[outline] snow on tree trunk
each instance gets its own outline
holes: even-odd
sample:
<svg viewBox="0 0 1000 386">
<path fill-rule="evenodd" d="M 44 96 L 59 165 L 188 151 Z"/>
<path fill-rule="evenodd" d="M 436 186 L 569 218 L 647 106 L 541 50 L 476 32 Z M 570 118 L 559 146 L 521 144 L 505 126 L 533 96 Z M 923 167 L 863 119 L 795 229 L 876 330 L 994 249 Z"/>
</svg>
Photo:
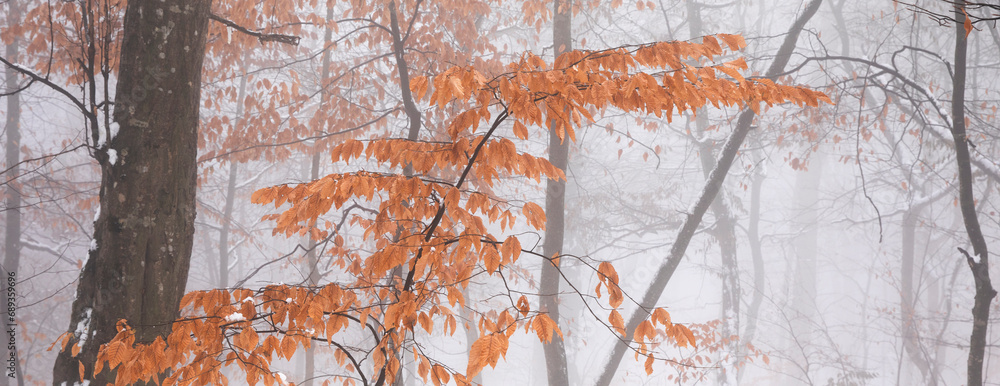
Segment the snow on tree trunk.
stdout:
<svg viewBox="0 0 1000 386">
<path fill-rule="evenodd" d="M 80 382 L 80 365 L 84 367 L 83 378 L 102 385 L 113 381 L 114 372 L 107 369 L 94 378 L 93 369 L 99 346 L 116 336 L 116 322 L 125 318 L 135 330 L 137 342 L 148 343 L 171 332 L 171 324 L 179 315 L 178 306 L 186 285 L 194 231 L 198 113 L 200 100 L 202 62 L 211 0 L 133 0 L 128 3 L 124 18 L 114 119 L 120 127 L 119 134 L 110 140 L 110 148 L 118 154 L 117 163 L 102 162 L 100 197 L 101 212 L 95 224 L 96 249 L 92 251 L 81 275 L 71 315 L 70 333 L 86 314 L 83 309 L 93 309 L 88 336 L 78 355 L 73 356 L 69 345 L 57 358 L 53 373 L 53 384 Z M 80 337 L 74 336 L 69 343 L 75 345 Z"/>
</svg>

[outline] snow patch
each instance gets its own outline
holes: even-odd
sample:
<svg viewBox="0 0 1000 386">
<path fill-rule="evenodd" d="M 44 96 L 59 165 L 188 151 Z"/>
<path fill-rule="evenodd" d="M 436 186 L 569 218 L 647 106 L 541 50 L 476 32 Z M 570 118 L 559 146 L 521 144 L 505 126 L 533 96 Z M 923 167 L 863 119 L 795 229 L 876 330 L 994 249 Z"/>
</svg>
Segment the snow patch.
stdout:
<svg viewBox="0 0 1000 386">
<path fill-rule="evenodd" d="M 246 319 L 244 315 L 239 312 L 234 312 L 234 313 L 227 316 L 223 319 L 227 322 L 232 322 L 245 321 Z"/>
<path fill-rule="evenodd" d="M 279 379 L 280 383 L 283 385 L 288 385 L 286 376 L 282 373 L 281 372 L 277 372 L 276 374 Z"/>
<path fill-rule="evenodd" d="M 110 126 L 109 124 L 109 129 L 112 141 L 115 137 L 116 137 L 120 129 L 120 125 L 116 122 L 111 122 Z"/>
<path fill-rule="evenodd" d="M 91 239 L 89 250 L 91 252 L 97 251 L 98 247 L 98 243 L 97 243 L 96 239 Z"/>
<path fill-rule="evenodd" d="M 293 299 L 291 298 L 287 298 L 286 297 L 285 302 L 291 304 L 289 303 L 293 303 Z"/>
<path fill-rule="evenodd" d="M 84 317 L 77 325 L 74 335 L 78 338 L 80 347 L 83 347 L 87 341 L 89 333 L 89 327 L 91 319 L 92 312 L 92 308 L 86 308 Z"/>
<path fill-rule="evenodd" d="M 118 158 L 117 151 L 113 149 L 109 149 L 108 151 L 109 163 L 114 166 L 117 162 Z"/>
<path fill-rule="evenodd" d="M 253 304 L 255 304 L 255 299 L 251 296 L 249 296 L 245 298 L 240 302 L 249 302 Z"/>
</svg>

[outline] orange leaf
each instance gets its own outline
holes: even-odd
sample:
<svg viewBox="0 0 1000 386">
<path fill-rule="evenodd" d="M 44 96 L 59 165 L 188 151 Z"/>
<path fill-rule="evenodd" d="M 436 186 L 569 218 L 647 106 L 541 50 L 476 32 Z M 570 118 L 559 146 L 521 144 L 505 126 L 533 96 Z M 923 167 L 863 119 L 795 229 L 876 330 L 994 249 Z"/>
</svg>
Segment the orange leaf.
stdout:
<svg viewBox="0 0 1000 386">
<path fill-rule="evenodd" d="M 966 39 L 973 29 L 973 26 L 970 18 L 964 8 L 963 7 L 962 11 L 964 15 L 964 22 L 965 38 L 966 36 Z"/>
<path fill-rule="evenodd" d="M 530 310 L 530 305 L 525 295 L 522 295 L 519 299 L 517 303 L 517 305 L 518 309 L 522 316 L 527 316 L 527 315 Z"/>
<path fill-rule="evenodd" d="M 661 324 L 666 327 L 670 327 L 672 324 L 671 319 L 669 313 L 665 309 L 661 308 L 654 309 L 652 320 L 654 324 L 657 323 Z"/>
<path fill-rule="evenodd" d="M 423 312 L 419 314 L 418 320 L 420 324 L 428 333 L 432 333 L 433 323 L 432 319 L 427 314 Z"/>
<path fill-rule="evenodd" d="M 509 236 L 504 242 L 501 249 L 503 256 L 505 262 L 510 263 L 516 262 L 521 253 L 521 245 L 518 238 L 515 236 Z"/>
<path fill-rule="evenodd" d="M 529 225 L 539 230 L 544 230 L 546 218 L 544 211 L 539 205 L 531 202 L 528 202 L 523 205 L 522 211 L 526 218 Z"/>
<path fill-rule="evenodd" d="M 620 314 L 617 310 L 612 310 L 609 316 L 609 321 L 614 329 L 621 335 L 624 337 L 626 335 L 625 332 L 624 320 Z"/>
<path fill-rule="evenodd" d="M 725 42 L 730 50 L 736 51 L 744 48 L 746 44 L 745 41 L 741 35 L 725 34 L 717 34 L 716 36 Z"/>
<path fill-rule="evenodd" d="M 488 335 L 482 336 L 474 342 L 471 348 L 467 367 L 466 376 L 471 377 L 475 377 L 487 364 L 494 368 L 498 362 L 501 355 L 505 355 L 509 343 L 506 335 L 502 334 L 493 333 Z"/>
<path fill-rule="evenodd" d="M 256 348 L 259 341 L 259 336 L 253 328 L 245 328 L 236 338 L 236 346 L 241 349 L 248 352 L 252 351 Z"/>
<path fill-rule="evenodd" d="M 538 336 L 540 341 L 546 343 L 551 342 L 553 330 L 561 337 L 562 337 L 561 331 L 556 323 L 546 314 L 539 314 L 533 319 L 532 326 Z"/>
<path fill-rule="evenodd" d="M 289 336 L 285 336 L 281 342 L 281 351 L 287 359 L 291 359 L 296 350 L 297 345 L 293 338 Z"/>
<path fill-rule="evenodd" d="M 518 138 L 523 139 L 527 139 L 529 134 L 527 128 L 523 123 L 519 121 L 515 121 L 513 127 L 513 132 Z"/>
<path fill-rule="evenodd" d="M 421 357 L 419 362 L 418 369 L 418 373 L 425 383 L 427 383 L 427 378 L 430 371 L 430 365 L 426 358 Z"/>
<path fill-rule="evenodd" d="M 634 333 L 634 340 L 641 342 L 647 337 L 651 338 L 655 337 L 656 333 L 655 329 L 652 325 L 650 321 L 646 320 L 641 323 L 636 329 Z"/>
<path fill-rule="evenodd" d="M 446 369 L 443 366 L 435 364 L 432 369 L 431 374 L 432 378 L 432 382 L 436 385 L 447 384 L 450 380 L 450 375 Z"/>
</svg>

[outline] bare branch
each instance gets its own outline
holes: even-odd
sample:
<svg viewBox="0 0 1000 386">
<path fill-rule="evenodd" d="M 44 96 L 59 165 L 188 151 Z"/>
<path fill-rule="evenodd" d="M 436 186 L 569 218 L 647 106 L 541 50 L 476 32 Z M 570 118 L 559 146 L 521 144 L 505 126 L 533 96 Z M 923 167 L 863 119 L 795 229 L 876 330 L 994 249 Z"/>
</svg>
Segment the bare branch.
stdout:
<svg viewBox="0 0 1000 386">
<path fill-rule="evenodd" d="M 224 18 L 215 14 L 211 14 L 210 19 L 221 23 L 227 26 L 245 34 L 256 37 L 261 42 L 275 42 L 293 45 L 298 45 L 301 38 L 299 36 L 280 34 L 264 33 L 253 31 L 239 25 L 234 22 Z"/>
</svg>

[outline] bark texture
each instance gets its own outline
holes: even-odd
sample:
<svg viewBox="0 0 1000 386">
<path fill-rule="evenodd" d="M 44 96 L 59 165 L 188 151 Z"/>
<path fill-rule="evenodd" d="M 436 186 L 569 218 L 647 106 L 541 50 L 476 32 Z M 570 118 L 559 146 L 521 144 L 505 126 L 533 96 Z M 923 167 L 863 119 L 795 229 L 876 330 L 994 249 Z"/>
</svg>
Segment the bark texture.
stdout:
<svg viewBox="0 0 1000 386">
<path fill-rule="evenodd" d="M 82 344 L 82 350 L 74 358 L 68 349 L 59 353 L 54 367 L 53 385 L 80 381 L 80 365 L 84 367 L 83 378 L 93 384 L 104 385 L 113 381 L 113 372 L 106 369 L 95 378 L 93 370 L 99 346 L 115 336 L 117 320 L 124 319 L 135 329 L 137 342 L 148 343 L 171 332 L 171 324 L 179 315 L 178 307 L 186 285 L 194 231 L 197 139 L 202 64 L 211 0 L 131 0 L 125 11 L 114 117 L 121 130 L 110 142 L 108 153 L 98 157 L 102 168 L 99 217 L 95 223 L 95 245 L 80 277 L 68 331 L 74 336 L 69 344 Z"/>
<path fill-rule="evenodd" d="M 964 26 L 966 18 L 964 11 L 965 1 L 959 0 L 954 3 L 956 7 L 956 30 L 952 110 L 953 121 L 952 133 L 955 146 L 959 183 L 959 203 L 965 226 L 973 251 L 971 256 L 963 250 L 972 273 L 976 290 L 972 312 L 973 322 L 968 360 L 967 386 L 979 386 L 983 384 L 983 366 L 988 327 L 990 303 L 997 293 L 992 286 L 989 274 L 989 255 L 986 242 L 979 223 L 975 205 L 970 155 L 966 130 L 965 113 L 965 99 L 967 36 Z"/>
</svg>

